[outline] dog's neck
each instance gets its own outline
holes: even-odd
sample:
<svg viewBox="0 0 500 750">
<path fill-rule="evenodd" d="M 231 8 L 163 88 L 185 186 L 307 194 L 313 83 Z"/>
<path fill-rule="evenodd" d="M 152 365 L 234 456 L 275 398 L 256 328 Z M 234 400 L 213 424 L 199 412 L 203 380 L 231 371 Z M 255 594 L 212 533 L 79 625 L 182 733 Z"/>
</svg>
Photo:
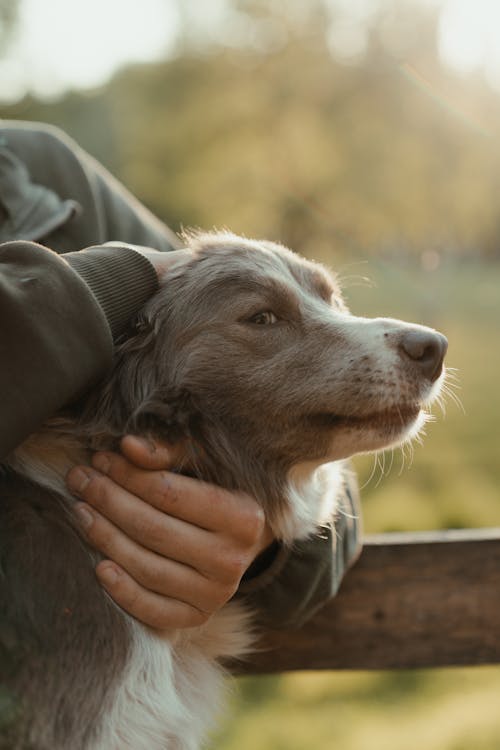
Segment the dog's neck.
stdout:
<svg viewBox="0 0 500 750">
<path fill-rule="evenodd" d="M 275 536 L 286 543 L 309 536 L 320 527 L 329 524 L 335 511 L 344 479 L 343 462 L 322 463 L 318 461 L 304 461 L 293 466 L 287 475 L 282 492 L 281 510 L 274 516 L 273 531 Z M 89 464 L 94 449 L 113 449 L 117 440 L 111 436 L 100 435 L 98 439 L 89 441 L 88 436 L 79 432 L 71 421 L 62 419 L 50 420 L 45 429 L 31 435 L 8 459 L 7 466 L 32 481 L 68 499 L 73 499 L 66 486 L 65 479 L 70 469 L 79 464 Z"/>
</svg>

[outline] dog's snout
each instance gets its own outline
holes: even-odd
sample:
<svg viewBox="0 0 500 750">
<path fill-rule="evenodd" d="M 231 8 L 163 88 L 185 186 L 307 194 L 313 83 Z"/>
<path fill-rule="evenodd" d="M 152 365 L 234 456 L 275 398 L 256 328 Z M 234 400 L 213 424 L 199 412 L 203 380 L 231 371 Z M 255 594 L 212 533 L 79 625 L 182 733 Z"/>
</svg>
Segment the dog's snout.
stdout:
<svg viewBox="0 0 500 750">
<path fill-rule="evenodd" d="M 443 361 L 447 350 L 448 344 L 446 337 L 439 333 L 431 330 L 419 329 L 413 329 L 406 331 L 400 343 L 400 347 L 405 356 L 409 357 L 419 368 L 423 375 L 432 382 L 436 380 L 442 372 Z"/>
</svg>

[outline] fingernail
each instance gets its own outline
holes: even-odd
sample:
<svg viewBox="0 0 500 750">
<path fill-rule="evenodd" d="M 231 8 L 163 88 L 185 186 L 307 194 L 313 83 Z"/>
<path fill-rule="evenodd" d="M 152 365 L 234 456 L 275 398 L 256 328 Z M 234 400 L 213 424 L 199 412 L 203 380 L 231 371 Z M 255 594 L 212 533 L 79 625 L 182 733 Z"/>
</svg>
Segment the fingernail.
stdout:
<svg viewBox="0 0 500 750">
<path fill-rule="evenodd" d="M 93 456 L 92 460 L 93 466 L 99 470 L 104 474 L 108 473 L 110 465 L 110 458 L 106 454 L 102 453 L 98 453 Z"/>
<path fill-rule="evenodd" d="M 84 504 L 77 504 L 75 507 L 75 511 L 77 515 L 79 521 L 82 526 L 87 529 L 92 525 L 94 521 L 94 517 Z"/>
<path fill-rule="evenodd" d="M 105 585 L 111 585 L 115 584 L 119 577 L 120 573 L 114 566 L 108 565 L 108 566 L 100 568 L 96 571 L 98 577 L 101 582 Z"/>
<path fill-rule="evenodd" d="M 76 494 L 82 493 L 84 491 L 90 480 L 90 475 L 80 468 L 73 468 L 68 474 L 66 478 L 67 485 L 70 490 Z"/>
</svg>

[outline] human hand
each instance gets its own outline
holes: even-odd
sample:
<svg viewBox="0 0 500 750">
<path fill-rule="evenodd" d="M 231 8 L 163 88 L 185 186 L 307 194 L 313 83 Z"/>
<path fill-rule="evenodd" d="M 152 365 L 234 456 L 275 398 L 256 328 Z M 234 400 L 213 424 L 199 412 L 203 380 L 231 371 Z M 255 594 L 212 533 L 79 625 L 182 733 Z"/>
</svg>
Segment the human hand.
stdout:
<svg viewBox="0 0 500 750">
<path fill-rule="evenodd" d="M 179 450 L 162 444 L 152 444 L 133 436 L 126 436 L 121 445 L 123 455 L 109 452 L 94 454 L 93 467 L 83 466 L 72 468 L 67 477 L 68 487 L 84 501 L 77 506 L 88 541 L 107 557 L 96 568 L 98 579 L 117 604 L 146 625 L 160 629 L 192 627 L 203 623 L 233 596 L 245 571 L 257 555 L 272 542 L 272 535 L 266 524 L 262 510 L 253 499 L 243 493 L 227 491 L 215 486 L 168 471 L 180 459 Z"/>
</svg>

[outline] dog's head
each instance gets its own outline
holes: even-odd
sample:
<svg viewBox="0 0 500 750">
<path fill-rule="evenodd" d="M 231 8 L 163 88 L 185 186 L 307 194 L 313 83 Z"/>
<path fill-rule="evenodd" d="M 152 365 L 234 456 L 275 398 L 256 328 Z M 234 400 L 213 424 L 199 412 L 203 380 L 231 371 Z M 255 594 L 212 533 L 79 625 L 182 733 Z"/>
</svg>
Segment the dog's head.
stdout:
<svg viewBox="0 0 500 750">
<path fill-rule="evenodd" d="M 317 465 L 394 445 L 414 436 L 424 422 L 424 408 L 435 397 L 441 384 L 446 339 L 434 330 L 389 319 L 356 318 L 347 311 L 334 277 L 320 265 L 306 261 L 285 248 L 271 243 L 245 240 L 228 233 L 190 236 L 187 242 L 186 259 L 167 279 L 163 286 L 142 312 L 133 336 L 118 349 L 115 370 L 97 409 L 117 435 L 126 431 L 149 432 L 170 441 L 187 438 L 192 451 L 191 462 L 207 479 L 250 492 L 264 504 L 269 516 L 283 511 L 283 489 L 290 472 L 299 465 Z"/>
</svg>

